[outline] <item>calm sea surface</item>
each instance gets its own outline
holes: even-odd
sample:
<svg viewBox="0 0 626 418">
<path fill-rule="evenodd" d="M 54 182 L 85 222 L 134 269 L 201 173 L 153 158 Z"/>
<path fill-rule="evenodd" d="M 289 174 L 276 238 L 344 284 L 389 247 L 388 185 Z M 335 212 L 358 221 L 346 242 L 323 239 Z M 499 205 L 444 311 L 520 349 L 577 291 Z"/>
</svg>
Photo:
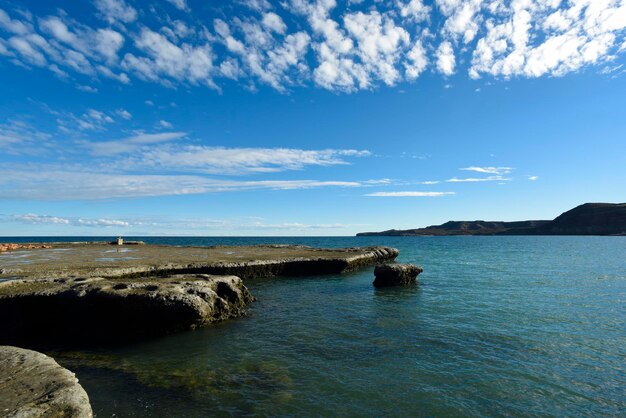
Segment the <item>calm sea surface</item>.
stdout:
<svg viewBox="0 0 626 418">
<path fill-rule="evenodd" d="M 343 238 L 139 238 L 151 243 L 186 245 L 293 243 L 327 247 L 387 245 L 400 249 L 398 261 L 416 263 L 425 268 L 416 287 L 374 290 L 372 268 L 340 276 L 287 277 L 247 281 L 247 285 L 257 298 L 246 317 L 201 330 L 186 332 L 128 347 L 71 353 L 53 353 L 61 363 L 75 371 L 90 397 L 97 416 L 173 416 L 190 417 L 238 415 L 325 416 L 625 416 L 626 412 L 626 237 L 351 237 Z"/>
</svg>

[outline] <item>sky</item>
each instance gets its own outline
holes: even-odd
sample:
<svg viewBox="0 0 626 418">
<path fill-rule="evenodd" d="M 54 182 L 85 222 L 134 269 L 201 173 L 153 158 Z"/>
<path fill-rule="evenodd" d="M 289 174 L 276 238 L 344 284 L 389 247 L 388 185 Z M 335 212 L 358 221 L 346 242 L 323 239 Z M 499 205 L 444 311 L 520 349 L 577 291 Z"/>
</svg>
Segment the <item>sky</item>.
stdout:
<svg viewBox="0 0 626 418">
<path fill-rule="evenodd" d="M 217 1 L 197 0 L 94 0 L 76 1 L 0 0 L 0 236 L 83 235 L 202 235 L 206 236 L 351 235 L 358 232 L 421 227 L 453 220 L 499 220 L 550 219 L 584 202 L 625 202 L 626 192 L 626 0 L 350 0 Z"/>
</svg>

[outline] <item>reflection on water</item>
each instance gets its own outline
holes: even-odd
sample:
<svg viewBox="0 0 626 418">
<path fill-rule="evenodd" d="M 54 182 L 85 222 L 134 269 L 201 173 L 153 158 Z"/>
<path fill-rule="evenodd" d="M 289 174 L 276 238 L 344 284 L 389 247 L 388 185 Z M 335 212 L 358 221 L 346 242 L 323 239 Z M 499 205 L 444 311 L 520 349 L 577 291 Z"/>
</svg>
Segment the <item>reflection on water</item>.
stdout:
<svg viewBox="0 0 626 418">
<path fill-rule="evenodd" d="M 76 251 L 72 249 L 62 249 L 54 248 L 52 249 L 46 249 L 26 250 L 22 249 L 0 253 L 0 267 L 8 267 L 29 264 L 36 262 L 55 260 L 63 259 L 62 258 L 66 253 Z"/>
<path fill-rule="evenodd" d="M 257 299 L 247 317 L 191 332 L 185 332 L 131 346 L 81 353 L 54 353 L 59 362 L 77 373 L 98 416 L 174 416 L 195 417 L 220 415 L 371 416 L 453 416 L 466 415 L 621 416 L 626 408 L 625 322 L 626 278 L 626 237 L 363 237 L 355 238 L 277 238 L 273 242 L 325 246 L 390 245 L 401 249 L 400 262 L 413 262 L 425 267 L 416 287 L 374 289 L 372 268 L 341 276 L 260 279 L 246 282 Z M 163 243 L 193 244 L 260 243 L 260 239 L 166 239 Z"/>
<path fill-rule="evenodd" d="M 108 253 L 121 253 L 134 252 L 138 251 L 135 249 L 123 248 L 117 247 L 117 248 L 110 250 L 106 250 L 103 252 Z"/>
</svg>

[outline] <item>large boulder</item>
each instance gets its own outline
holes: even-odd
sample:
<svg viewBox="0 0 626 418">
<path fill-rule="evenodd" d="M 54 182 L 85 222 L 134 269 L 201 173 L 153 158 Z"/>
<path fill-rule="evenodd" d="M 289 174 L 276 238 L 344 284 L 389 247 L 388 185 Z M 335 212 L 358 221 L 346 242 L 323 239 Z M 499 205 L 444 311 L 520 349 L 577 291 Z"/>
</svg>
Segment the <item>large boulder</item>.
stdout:
<svg viewBox="0 0 626 418">
<path fill-rule="evenodd" d="M 231 276 L 188 275 L 177 275 L 165 278 L 160 278 L 117 280 L 98 278 L 15 280 L 0 283 L 0 343 L 40 347 L 48 345 L 57 346 L 70 346 L 124 342 L 202 326 L 218 321 L 244 315 L 246 306 L 254 299 L 239 277 Z"/>
<path fill-rule="evenodd" d="M 375 287 L 397 286 L 411 284 L 416 282 L 416 277 L 423 271 L 422 268 L 412 264 L 385 264 L 376 266 L 374 271 L 375 279 L 373 283 Z"/>
<path fill-rule="evenodd" d="M 87 418 L 93 416 L 88 396 L 73 373 L 59 365 L 54 359 L 38 352 L 10 346 L 0 346 L 0 415 L 9 418 L 55 417 L 62 418 Z"/>
</svg>

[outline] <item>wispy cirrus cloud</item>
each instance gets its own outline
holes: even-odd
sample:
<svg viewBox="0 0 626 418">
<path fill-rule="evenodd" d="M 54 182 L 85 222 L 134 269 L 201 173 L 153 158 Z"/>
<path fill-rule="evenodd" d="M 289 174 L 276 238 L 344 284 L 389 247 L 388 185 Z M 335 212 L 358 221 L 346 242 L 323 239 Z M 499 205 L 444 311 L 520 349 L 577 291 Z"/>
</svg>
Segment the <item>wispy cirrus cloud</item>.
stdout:
<svg viewBox="0 0 626 418">
<path fill-rule="evenodd" d="M 186 137 L 188 133 L 182 132 L 144 133 L 139 132 L 134 135 L 117 140 L 109 141 L 80 141 L 79 144 L 83 147 L 89 150 L 90 153 L 95 156 L 114 156 L 116 155 L 130 153 L 144 146 L 173 141 Z"/>
<path fill-rule="evenodd" d="M 43 149 L 48 148 L 52 135 L 37 129 L 22 120 L 10 120 L 5 123 L 0 123 L 0 150 L 4 153 L 15 155 L 20 155 L 39 154 Z"/>
<path fill-rule="evenodd" d="M 445 180 L 448 183 L 468 183 L 491 182 L 497 181 L 498 182 L 502 182 L 511 181 L 511 179 L 505 177 L 506 174 L 510 174 L 514 169 L 510 167 L 480 166 L 468 166 L 470 167 L 460 168 L 460 170 L 490 175 L 486 177 L 479 177 L 459 178 L 455 177 Z"/>
<path fill-rule="evenodd" d="M 257 217 L 229 218 L 222 219 L 166 217 L 154 216 L 149 217 L 91 218 L 68 216 L 57 216 L 28 213 L 29 214 L 0 215 L 0 223 L 8 222 L 29 225 L 47 225 L 54 226 L 57 230 L 69 233 L 86 228 L 92 228 L 117 234 L 123 231 L 125 234 L 138 233 L 151 235 L 178 234 L 182 232 L 201 234 L 206 231 L 214 231 L 218 230 L 224 232 L 231 231 L 235 234 L 240 234 L 244 231 L 262 231 L 266 233 L 273 231 L 280 233 L 316 231 L 338 231 L 352 227 L 361 226 L 360 224 L 334 223 L 310 223 L 293 221 L 289 222 L 273 222 Z"/>
<path fill-rule="evenodd" d="M 356 157 L 364 157 L 372 154 L 366 150 L 340 149 L 308 150 L 289 148 L 236 148 L 201 146 L 192 145 L 178 146 L 168 145 L 147 150 L 138 155 L 130 158 L 129 163 L 139 167 L 159 169 L 183 169 L 212 174 L 223 174 L 238 175 L 254 173 L 268 173 L 292 170 L 300 170 L 308 166 L 321 166 L 344 165 L 350 164 L 345 158 Z"/>
<path fill-rule="evenodd" d="M 477 178 L 458 178 L 454 177 L 446 180 L 446 182 L 451 183 L 469 183 L 482 182 L 505 181 L 510 181 L 511 179 L 500 176 L 487 176 L 489 177 Z"/>
<path fill-rule="evenodd" d="M 298 190 L 318 188 L 355 188 L 381 184 L 376 180 L 357 181 L 313 180 L 309 179 L 299 180 L 223 180 L 191 175 L 118 174 L 114 172 L 72 171 L 60 169 L 55 170 L 40 168 L 36 171 L 11 168 L 6 175 L 0 177 L 0 198 L 9 199 L 44 200 L 94 200 L 118 198 L 197 194 L 261 190 Z"/>
<path fill-rule="evenodd" d="M 487 167 L 471 166 L 469 167 L 462 168 L 459 170 L 469 171 L 488 174 L 501 175 L 508 174 L 514 169 L 510 167 Z"/>
<path fill-rule="evenodd" d="M 64 217 L 45 215 L 40 215 L 30 213 L 32 214 L 24 214 L 9 216 L 12 220 L 28 224 L 42 224 L 65 225 L 77 226 L 106 227 L 127 227 L 131 225 L 130 222 L 121 220 L 113 219 L 99 218 L 95 219 L 70 217 Z"/>
</svg>

